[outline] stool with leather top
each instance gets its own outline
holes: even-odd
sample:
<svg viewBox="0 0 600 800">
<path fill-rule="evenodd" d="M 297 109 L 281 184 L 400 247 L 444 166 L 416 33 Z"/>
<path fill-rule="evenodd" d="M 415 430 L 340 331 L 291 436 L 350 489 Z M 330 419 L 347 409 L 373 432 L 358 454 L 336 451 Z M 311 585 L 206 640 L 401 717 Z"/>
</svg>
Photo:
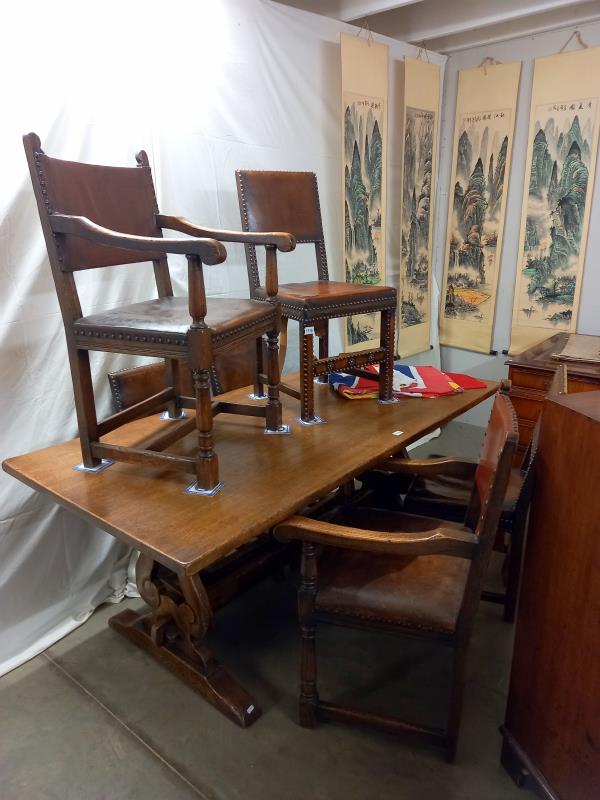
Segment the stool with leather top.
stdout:
<svg viewBox="0 0 600 800">
<path fill-rule="evenodd" d="M 202 266 L 221 264 L 227 256 L 222 241 L 266 246 L 268 263 L 273 262 L 275 250 L 292 250 L 296 244 L 290 233 L 241 233 L 203 229 L 180 217 L 159 215 L 148 158 L 143 150 L 137 156 L 138 167 L 126 168 L 94 165 L 49 158 L 42 150 L 39 137 L 32 132 L 24 137 L 24 145 L 64 324 L 76 406 L 84 470 L 95 471 L 117 460 L 184 470 L 197 477 L 189 492 L 212 495 L 221 488 L 212 431 L 214 415 L 222 412 L 265 417 L 267 432 L 282 432 L 278 356 L 280 313 L 274 288 L 269 284 L 266 303 L 248 299 L 206 299 Z M 166 358 L 167 384 L 160 392 L 103 420 L 97 419 L 88 351 L 93 350 Z M 83 316 L 75 280 L 76 271 L 152 260 L 159 298 Z M 259 362 L 260 382 L 268 384 L 268 401 L 262 408 L 254 404 L 211 403 L 210 371 L 217 353 L 229 349 L 236 341 L 255 340 L 257 353 L 262 353 L 263 335 L 267 337 L 267 375 Z M 104 442 L 101 437 L 166 402 L 171 423 L 137 448 Z M 187 256 L 189 298 L 174 298 L 167 259 L 169 253 Z M 167 452 L 167 447 L 196 427 L 199 443 L 195 458 Z M 182 394 L 179 376 L 179 364 L 187 364 L 193 376 L 193 396 Z M 175 230 L 191 238 L 163 239 L 163 229 Z M 184 419 L 182 408 L 196 408 L 195 419 Z"/>
<path fill-rule="evenodd" d="M 236 170 L 239 203 L 243 230 L 249 232 L 262 230 L 264 225 L 291 232 L 298 243 L 314 244 L 316 258 L 317 280 L 279 285 L 277 290 L 282 312 L 281 365 L 285 356 L 288 319 L 298 320 L 300 333 L 299 339 L 301 380 L 300 392 L 282 383 L 281 390 L 301 400 L 301 421 L 307 425 L 324 421 L 314 413 L 313 381 L 316 377 L 325 380 L 330 372 L 343 371 L 359 375 L 366 374 L 371 380 L 375 376 L 362 370 L 366 365 L 380 364 L 379 400 L 392 402 L 393 365 L 395 336 L 396 289 L 385 286 L 355 284 L 329 280 L 327 261 L 316 175 L 310 172 L 258 171 Z M 378 348 L 330 357 L 328 350 L 328 320 L 372 312 L 381 312 L 380 344 Z M 251 298 L 266 300 L 269 295 L 268 274 L 265 287 L 261 285 L 256 249 L 251 241 L 245 247 Z M 315 360 L 313 349 L 313 332 L 319 337 L 319 357 Z"/>
</svg>

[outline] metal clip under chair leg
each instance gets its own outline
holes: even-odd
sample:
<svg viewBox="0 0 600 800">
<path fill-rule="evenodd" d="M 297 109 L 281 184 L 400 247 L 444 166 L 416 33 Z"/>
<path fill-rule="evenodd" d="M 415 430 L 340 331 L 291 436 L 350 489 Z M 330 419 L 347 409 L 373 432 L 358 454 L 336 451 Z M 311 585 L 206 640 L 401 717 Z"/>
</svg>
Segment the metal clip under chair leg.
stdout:
<svg viewBox="0 0 600 800">
<path fill-rule="evenodd" d="M 86 467 L 83 463 L 76 465 L 72 467 L 73 470 L 83 472 L 96 474 L 106 469 L 115 463 L 114 460 L 106 459 L 102 459 L 99 465 L 95 467 Z"/>
<path fill-rule="evenodd" d="M 291 424 L 281 424 L 277 429 L 273 430 L 266 428 L 264 430 L 264 435 L 282 435 L 291 433 Z"/>
<path fill-rule="evenodd" d="M 194 483 L 185 488 L 184 493 L 189 494 L 202 496 L 211 497 L 215 495 L 224 487 L 224 483 L 222 482 L 217 483 L 216 486 L 211 489 L 203 489 L 198 486 L 197 482 Z"/>
<path fill-rule="evenodd" d="M 188 417 L 188 415 L 185 410 L 181 409 L 180 414 L 175 417 L 170 417 L 168 410 L 165 410 L 160 416 L 160 420 L 174 421 L 178 421 L 184 419 Z"/>
</svg>

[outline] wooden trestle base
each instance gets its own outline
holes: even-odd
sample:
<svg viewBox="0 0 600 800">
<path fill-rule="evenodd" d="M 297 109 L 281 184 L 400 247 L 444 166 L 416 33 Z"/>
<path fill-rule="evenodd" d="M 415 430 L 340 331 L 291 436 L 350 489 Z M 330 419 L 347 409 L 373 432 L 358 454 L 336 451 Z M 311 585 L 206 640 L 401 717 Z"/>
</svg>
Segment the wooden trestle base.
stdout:
<svg viewBox="0 0 600 800">
<path fill-rule="evenodd" d="M 110 618 L 108 625 L 129 641 L 149 654 L 228 718 L 243 728 L 250 727 L 263 713 L 252 697 L 227 671 L 215 658 L 202 640 L 186 640 L 181 638 L 176 630 L 166 630 L 160 640 L 153 636 L 153 627 L 154 621 L 152 613 L 137 612 L 128 609 Z"/>
</svg>

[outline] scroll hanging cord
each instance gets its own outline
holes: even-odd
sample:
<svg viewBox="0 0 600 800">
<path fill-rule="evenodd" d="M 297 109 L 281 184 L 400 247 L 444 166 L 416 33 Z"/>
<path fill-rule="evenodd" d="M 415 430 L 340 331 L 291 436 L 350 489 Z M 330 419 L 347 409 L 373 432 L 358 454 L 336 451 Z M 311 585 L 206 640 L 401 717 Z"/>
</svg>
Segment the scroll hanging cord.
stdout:
<svg viewBox="0 0 600 800">
<path fill-rule="evenodd" d="M 417 52 L 416 59 L 419 60 L 423 60 L 423 54 L 428 64 L 430 62 L 429 56 L 428 54 L 428 50 L 425 43 L 425 40 L 423 40 Z"/>
<path fill-rule="evenodd" d="M 559 54 L 563 53 L 574 37 L 579 45 L 582 49 L 587 49 L 588 45 L 583 39 L 578 29 L 573 31 L 559 51 L 558 50 Z"/>
<path fill-rule="evenodd" d="M 369 23 L 368 18 L 366 18 L 359 29 L 356 35 L 357 38 L 360 37 L 363 31 L 367 31 L 367 42 L 370 47 L 374 43 L 374 39 Z"/>
<path fill-rule="evenodd" d="M 478 68 L 483 68 L 484 76 L 487 76 L 487 67 L 490 66 L 500 65 L 502 62 L 492 57 L 486 56 L 479 65 Z"/>
</svg>

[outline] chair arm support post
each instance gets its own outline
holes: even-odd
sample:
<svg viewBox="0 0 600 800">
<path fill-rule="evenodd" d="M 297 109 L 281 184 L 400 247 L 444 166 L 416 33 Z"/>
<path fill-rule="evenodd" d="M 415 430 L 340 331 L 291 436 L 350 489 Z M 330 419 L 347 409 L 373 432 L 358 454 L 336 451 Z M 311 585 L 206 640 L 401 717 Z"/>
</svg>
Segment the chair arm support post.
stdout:
<svg viewBox="0 0 600 800">
<path fill-rule="evenodd" d="M 205 264 L 215 265 L 225 261 L 227 254 L 223 245 L 216 240 L 207 238 L 194 240 L 170 239 L 134 235 L 112 230 L 97 224 L 85 217 L 54 213 L 48 216 L 53 233 L 71 235 L 81 237 L 105 246 L 115 247 L 128 250 L 145 251 L 152 253 L 172 253 L 199 256 Z"/>
<path fill-rule="evenodd" d="M 209 238 L 220 241 L 258 245 L 272 245 L 282 252 L 288 252 L 294 250 L 296 245 L 295 237 L 291 234 L 286 232 L 242 232 L 207 228 L 199 226 L 180 216 L 157 214 L 155 218 L 159 227 L 180 232 L 195 237 Z"/>
<path fill-rule="evenodd" d="M 268 244 L 265 245 L 266 255 L 266 263 L 265 286 L 267 295 L 269 300 L 273 300 L 276 298 L 278 291 L 278 280 L 277 257 L 276 246 Z"/>
<path fill-rule="evenodd" d="M 450 555 L 468 559 L 472 559 L 479 542 L 478 537 L 467 529 L 441 526 L 434 529 L 417 532 L 393 531 L 376 531 L 350 527 L 299 516 L 294 516 L 275 527 L 273 533 L 276 539 L 285 542 L 293 539 L 336 547 L 372 552 L 411 556 L 428 555 Z"/>
<path fill-rule="evenodd" d="M 203 273 L 203 267 L 201 259 L 196 256 L 188 255 L 188 294 L 189 312 L 192 319 L 192 328 L 201 328 L 205 327 L 205 318 L 207 311 L 207 305 Z"/>
</svg>

